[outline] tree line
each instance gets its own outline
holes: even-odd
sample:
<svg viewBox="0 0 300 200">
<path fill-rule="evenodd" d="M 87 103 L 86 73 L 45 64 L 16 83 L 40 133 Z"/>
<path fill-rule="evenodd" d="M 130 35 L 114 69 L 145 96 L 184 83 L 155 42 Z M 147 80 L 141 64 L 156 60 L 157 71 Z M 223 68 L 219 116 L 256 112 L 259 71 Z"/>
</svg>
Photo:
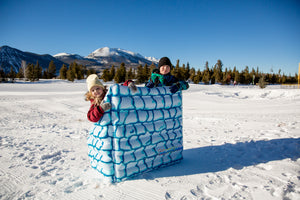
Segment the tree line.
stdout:
<svg viewBox="0 0 300 200">
<path fill-rule="evenodd" d="M 235 66 L 232 71 L 232 69 L 225 68 L 223 71 L 223 64 L 221 60 L 218 60 L 214 66 L 210 68 L 207 61 L 204 68 L 202 72 L 200 69 L 190 68 L 189 63 L 181 65 L 180 67 L 179 60 L 177 60 L 176 66 L 173 66 L 170 73 L 180 80 L 190 81 L 196 84 L 200 83 L 209 84 L 251 84 L 278 84 L 297 83 L 298 75 L 292 76 L 291 75 L 287 76 L 279 70 L 277 74 L 273 72 L 269 73 L 264 73 L 260 72 L 258 68 L 250 70 L 248 66 L 240 72 Z M 102 74 L 101 78 L 105 81 L 114 81 L 118 83 L 124 82 L 125 80 L 132 79 L 136 79 L 138 83 L 143 83 L 150 79 L 152 70 L 157 67 L 153 64 L 149 66 L 147 64 L 143 65 L 145 66 L 139 65 L 136 70 L 130 67 L 127 71 L 123 62 L 120 67 L 116 69 L 114 65 L 109 69 L 105 69 Z"/>
<path fill-rule="evenodd" d="M 235 66 L 233 69 L 224 68 L 226 69 L 224 71 L 222 61 L 218 60 L 216 64 L 211 67 L 206 63 L 203 70 L 193 68 L 189 67 L 189 63 L 180 65 L 180 61 L 178 59 L 176 65 L 172 66 L 171 73 L 173 75 L 178 79 L 192 82 L 196 84 L 200 83 L 207 84 L 263 84 L 284 84 L 291 83 L 289 84 L 297 83 L 298 75 L 293 76 L 289 75 L 286 75 L 279 70 L 277 74 L 271 71 L 271 73 L 264 73 L 260 72 L 258 67 L 250 69 L 247 65 L 242 71 L 237 70 Z M 50 63 L 48 68 L 44 70 L 42 68 L 38 62 L 34 65 L 30 63 L 26 65 L 24 62 L 16 74 L 11 66 L 10 72 L 6 74 L 0 68 L 0 82 L 6 81 L 9 79 L 13 81 L 16 78 L 24 78 L 29 81 L 38 81 L 40 78 L 47 79 L 57 78 L 62 79 L 66 79 L 70 81 L 78 80 L 86 78 L 88 75 L 97 73 L 96 69 L 89 69 L 85 66 L 77 64 L 74 60 L 68 67 L 64 63 L 59 71 L 59 75 L 57 77 L 57 68 L 52 60 Z M 104 82 L 113 81 L 117 83 L 121 83 L 134 78 L 139 84 L 144 83 L 149 80 L 152 70 L 157 66 L 153 64 L 149 65 L 145 64 L 144 66 L 140 65 L 136 68 L 131 67 L 127 68 L 123 62 L 119 67 L 112 66 L 108 69 L 104 69 L 100 74 Z"/>
<path fill-rule="evenodd" d="M 74 81 L 76 79 L 78 80 L 83 79 L 88 75 L 96 73 L 96 70 L 92 69 L 87 69 L 87 67 L 82 65 L 77 64 L 75 61 L 68 66 L 68 68 L 64 63 L 62 66 L 59 71 L 59 76 L 57 76 L 57 68 L 53 61 L 50 61 L 48 68 L 44 70 L 43 69 L 39 64 L 38 60 L 35 65 L 31 63 L 27 64 L 22 63 L 22 64 L 17 73 L 14 71 L 12 65 L 9 73 L 4 73 L 3 69 L 0 69 L 0 82 L 7 82 L 9 79 L 12 83 L 13 82 L 15 78 L 24 79 L 27 81 L 31 81 L 32 82 L 37 81 L 40 79 L 54 79 L 52 78 L 66 79 L 70 81 Z"/>
</svg>

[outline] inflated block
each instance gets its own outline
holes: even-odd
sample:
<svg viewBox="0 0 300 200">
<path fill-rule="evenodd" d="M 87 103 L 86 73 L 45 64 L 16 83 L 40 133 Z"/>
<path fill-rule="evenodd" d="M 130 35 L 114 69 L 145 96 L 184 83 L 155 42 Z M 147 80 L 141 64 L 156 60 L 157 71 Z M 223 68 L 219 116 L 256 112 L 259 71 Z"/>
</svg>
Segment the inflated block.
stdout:
<svg viewBox="0 0 300 200">
<path fill-rule="evenodd" d="M 143 87 L 138 87 L 137 92 L 133 93 L 128 87 L 115 84 L 110 87 L 104 101 L 112 103 L 112 108 L 106 112 L 99 122 L 93 124 L 87 141 L 89 150 L 89 155 L 91 162 L 91 166 L 99 172 L 104 179 L 113 182 L 119 182 L 144 172 L 173 164 L 179 162 L 182 158 L 182 94 L 180 91 L 174 94 L 170 92 L 168 87 L 151 88 Z"/>
</svg>

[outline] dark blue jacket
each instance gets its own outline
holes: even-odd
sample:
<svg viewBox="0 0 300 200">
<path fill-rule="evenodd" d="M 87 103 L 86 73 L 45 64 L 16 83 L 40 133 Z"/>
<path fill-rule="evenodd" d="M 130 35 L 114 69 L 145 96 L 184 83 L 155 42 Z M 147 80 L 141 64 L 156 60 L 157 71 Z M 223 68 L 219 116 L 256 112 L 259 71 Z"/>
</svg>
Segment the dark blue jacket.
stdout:
<svg viewBox="0 0 300 200">
<path fill-rule="evenodd" d="M 155 87 L 170 86 L 177 85 L 180 90 L 185 90 L 189 88 L 189 84 L 188 83 L 184 81 L 180 81 L 175 77 L 169 73 L 165 75 L 162 75 L 157 72 L 157 70 L 153 70 L 151 77 L 147 83 L 146 82 L 146 87 L 153 88 L 151 87 Z"/>
</svg>

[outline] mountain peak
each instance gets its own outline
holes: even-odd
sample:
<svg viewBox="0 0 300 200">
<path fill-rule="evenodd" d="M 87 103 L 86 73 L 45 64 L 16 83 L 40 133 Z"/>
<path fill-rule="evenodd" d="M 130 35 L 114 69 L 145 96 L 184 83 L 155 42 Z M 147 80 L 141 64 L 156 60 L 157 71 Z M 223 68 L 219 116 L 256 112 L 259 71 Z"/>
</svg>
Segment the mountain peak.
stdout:
<svg viewBox="0 0 300 200">
<path fill-rule="evenodd" d="M 100 63 L 105 64 L 109 63 L 113 64 L 122 63 L 128 64 L 132 66 L 137 66 L 141 64 L 144 65 L 144 64 L 148 64 L 157 63 L 157 60 L 152 58 L 150 59 L 141 55 L 137 53 L 119 48 L 115 48 L 104 47 L 97 49 L 87 56 L 86 58 L 91 59 L 97 60 Z"/>
<path fill-rule="evenodd" d="M 6 45 L 3 46 L 1 46 L 0 49 L 1 52 L 10 51 L 20 51 L 16 49 Z"/>
<path fill-rule="evenodd" d="M 50 61 L 54 61 L 55 65 L 58 66 L 62 66 L 64 63 L 48 54 L 43 55 L 39 55 L 34 53 L 28 52 L 24 52 L 20 50 L 5 45 L 5 46 L 0 47 L 0 65 L 4 71 L 5 73 L 9 73 L 11 66 L 15 72 L 18 72 L 21 65 L 22 61 L 26 61 L 27 63 L 36 64 L 38 60 L 40 65 L 43 69 L 47 69 L 49 65 Z"/>
<path fill-rule="evenodd" d="M 152 63 L 156 64 L 158 63 L 157 59 L 150 57 L 145 57 L 137 53 L 119 48 L 114 48 L 104 47 L 97 49 L 90 54 L 86 57 L 83 57 L 77 54 L 59 53 L 53 56 L 49 55 L 50 54 L 41 55 L 29 52 L 24 52 L 20 50 L 5 45 L 5 46 L 0 47 L 0 65 L 6 73 L 9 72 L 11 66 L 13 66 L 15 72 L 17 72 L 19 69 L 23 60 L 29 63 L 35 64 L 38 60 L 40 65 L 44 70 L 49 66 L 49 62 L 52 60 L 54 61 L 56 66 L 60 67 L 64 64 L 70 64 L 75 61 L 79 64 L 89 67 L 97 68 L 101 70 L 105 68 L 111 67 L 113 65 L 118 66 L 123 63 L 128 67 L 136 68 L 140 65 L 151 65 Z"/>
<path fill-rule="evenodd" d="M 88 54 L 88 58 L 89 56 L 98 57 L 106 57 L 110 56 L 116 52 L 115 49 L 107 47 L 105 47 L 97 49 L 94 51 L 89 55 Z"/>
<path fill-rule="evenodd" d="M 63 53 L 59 53 L 52 56 L 55 57 L 60 57 L 64 56 L 68 56 L 72 55 L 67 53 L 61 52 Z"/>
<path fill-rule="evenodd" d="M 75 59 L 79 59 L 80 60 L 85 59 L 83 57 L 77 54 L 72 54 L 61 52 L 63 53 L 59 53 L 53 56 L 54 57 L 60 59 L 64 57 L 69 57 Z"/>
<path fill-rule="evenodd" d="M 119 48 L 102 47 L 102 48 L 97 49 L 87 56 L 90 57 L 102 57 L 117 56 L 121 54 L 128 54 L 132 56 L 138 56 L 142 57 L 141 55 L 130 51 Z"/>
</svg>

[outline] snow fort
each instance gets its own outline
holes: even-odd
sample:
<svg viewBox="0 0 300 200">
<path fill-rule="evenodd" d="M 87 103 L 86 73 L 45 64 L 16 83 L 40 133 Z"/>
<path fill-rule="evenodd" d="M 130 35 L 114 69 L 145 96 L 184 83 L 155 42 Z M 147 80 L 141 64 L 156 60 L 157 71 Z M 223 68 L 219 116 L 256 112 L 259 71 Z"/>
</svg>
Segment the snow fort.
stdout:
<svg viewBox="0 0 300 200">
<path fill-rule="evenodd" d="M 103 178 L 111 182 L 119 182 L 135 175 L 165 166 L 179 162 L 182 158 L 182 93 L 180 92 L 173 94 L 169 91 L 169 87 L 160 87 L 154 88 L 138 87 L 137 92 L 133 93 L 128 87 L 115 84 L 111 86 L 105 98 L 105 102 L 110 102 L 112 106 L 111 110 L 107 111 L 99 122 L 95 123 L 90 131 L 88 139 L 89 156 L 91 161 L 91 166 L 101 174 Z"/>
</svg>

